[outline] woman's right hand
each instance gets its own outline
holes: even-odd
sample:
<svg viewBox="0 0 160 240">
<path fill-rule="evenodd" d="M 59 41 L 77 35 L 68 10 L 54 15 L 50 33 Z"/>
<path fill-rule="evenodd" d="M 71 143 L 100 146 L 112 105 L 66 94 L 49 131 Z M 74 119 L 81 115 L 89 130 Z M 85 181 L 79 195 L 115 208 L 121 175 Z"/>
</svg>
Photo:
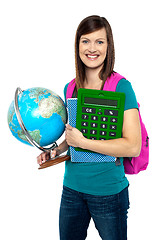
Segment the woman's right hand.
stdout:
<svg viewBox="0 0 160 240">
<path fill-rule="evenodd" d="M 37 163 L 40 165 L 45 162 L 51 158 L 54 158 L 57 154 L 58 151 L 55 149 L 54 150 L 46 152 L 42 152 L 37 158 Z"/>
</svg>

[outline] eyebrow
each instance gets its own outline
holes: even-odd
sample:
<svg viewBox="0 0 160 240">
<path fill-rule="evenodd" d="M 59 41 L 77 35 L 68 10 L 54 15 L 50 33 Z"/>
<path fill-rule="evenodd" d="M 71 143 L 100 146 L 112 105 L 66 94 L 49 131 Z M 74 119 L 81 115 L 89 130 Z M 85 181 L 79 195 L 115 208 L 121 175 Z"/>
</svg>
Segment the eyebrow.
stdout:
<svg viewBox="0 0 160 240">
<path fill-rule="evenodd" d="M 91 40 L 86 37 L 82 37 L 79 39 L 82 39 Z M 104 38 L 97 38 L 99 39 L 95 39 L 98 40 L 107 40 Z"/>
</svg>

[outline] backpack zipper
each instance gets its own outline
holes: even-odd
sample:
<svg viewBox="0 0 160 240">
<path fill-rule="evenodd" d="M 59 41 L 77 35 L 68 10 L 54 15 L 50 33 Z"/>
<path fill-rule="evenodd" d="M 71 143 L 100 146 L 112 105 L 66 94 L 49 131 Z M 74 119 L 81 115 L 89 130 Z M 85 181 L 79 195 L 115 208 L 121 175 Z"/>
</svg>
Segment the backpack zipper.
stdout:
<svg viewBox="0 0 160 240">
<path fill-rule="evenodd" d="M 148 147 L 149 141 L 149 137 L 147 135 L 146 140 L 146 147 Z"/>
</svg>

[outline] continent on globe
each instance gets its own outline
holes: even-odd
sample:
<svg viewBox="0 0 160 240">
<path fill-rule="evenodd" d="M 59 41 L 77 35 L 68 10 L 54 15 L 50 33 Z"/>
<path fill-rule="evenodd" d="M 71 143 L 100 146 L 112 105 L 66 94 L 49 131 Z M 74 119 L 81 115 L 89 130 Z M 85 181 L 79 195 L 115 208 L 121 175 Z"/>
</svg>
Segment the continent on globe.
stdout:
<svg viewBox="0 0 160 240">
<path fill-rule="evenodd" d="M 42 117 L 46 118 L 50 118 L 52 115 L 52 114 L 56 112 L 58 114 L 62 117 L 62 120 L 65 124 L 66 119 L 66 115 L 64 114 L 62 102 L 61 101 L 63 100 L 55 98 L 54 98 L 51 96 L 47 97 L 49 98 L 42 99 L 39 103 L 39 111 Z"/>
<path fill-rule="evenodd" d="M 41 135 L 40 136 L 40 131 L 39 130 L 35 130 L 33 131 L 28 131 L 28 132 L 35 141 L 40 145 Z M 19 130 L 17 131 L 18 135 L 18 136 L 20 139 L 28 142 L 28 141 L 24 133 L 23 134 L 23 130 Z"/>
<path fill-rule="evenodd" d="M 60 138 L 64 131 L 67 120 L 67 113 L 65 105 L 62 99 L 55 93 L 50 90 L 43 88 L 38 87 L 36 88 L 31 88 L 21 92 L 18 96 L 18 101 L 19 111 L 25 127 L 30 135 L 41 147 L 49 145 L 55 142 Z M 8 112 L 8 124 L 13 136 L 17 138 L 21 142 L 31 145 L 30 144 L 21 128 L 17 118 L 14 105 L 14 100 L 10 106 Z"/>
</svg>

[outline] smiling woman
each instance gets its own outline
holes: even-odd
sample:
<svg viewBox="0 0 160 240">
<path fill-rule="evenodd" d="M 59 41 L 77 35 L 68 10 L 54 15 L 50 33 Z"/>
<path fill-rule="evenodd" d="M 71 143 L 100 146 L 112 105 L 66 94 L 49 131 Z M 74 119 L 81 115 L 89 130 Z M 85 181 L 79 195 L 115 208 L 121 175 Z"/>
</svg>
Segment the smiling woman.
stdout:
<svg viewBox="0 0 160 240">
<path fill-rule="evenodd" d="M 112 30 L 108 21 L 103 17 L 93 15 L 86 18 L 82 20 L 77 29 L 75 40 L 75 54 L 76 76 L 76 92 L 80 88 L 85 87 L 85 81 L 87 81 L 87 73 L 90 74 L 85 70 L 89 70 L 85 67 L 93 67 L 95 74 L 96 77 L 98 72 L 99 83 L 97 87 L 102 90 L 104 84 L 106 80 L 113 72 L 115 57 L 114 43 L 113 39 Z M 92 86 L 91 88 L 93 88 L 93 84 Z M 91 63 L 93 60 L 92 65 Z"/>
<path fill-rule="evenodd" d="M 99 71 L 103 64 L 106 57 L 107 51 L 107 39 L 106 32 L 105 28 L 103 28 L 99 30 L 89 34 L 83 35 L 81 36 L 79 46 L 79 55 L 81 59 L 85 65 L 87 71 L 87 67 L 90 68 L 95 68 Z"/>
<path fill-rule="evenodd" d="M 120 162 L 117 166 L 115 163 L 75 163 L 69 160 L 65 165 L 64 186 L 61 201 L 59 225 L 60 229 L 60 240 L 67 240 L 76 239 L 82 240 L 86 239 L 87 231 L 91 218 L 93 218 L 96 227 L 102 239 L 123 240 L 127 240 L 127 211 L 129 207 L 128 188 L 129 183 L 125 175 L 123 163 L 123 156 L 132 157 L 138 155 L 141 147 L 141 136 L 138 112 L 138 107 L 135 95 L 131 85 L 127 80 L 122 77 L 117 85 L 116 91 L 125 93 L 125 107 L 122 134 L 122 138 L 107 140 L 100 140 L 85 138 L 81 132 L 68 124 L 66 125 L 65 140 L 55 149 L 51 152 L 53 157 L 62 153 L 68 149 L 68 146 L 77 147 L 106 155 L 119 157 Z M 64 87 L 65 98 L 72 97 L 76 97 L 78 89 L 82 88 L 102 90 L 105 83 L 112 84 L 111 77 L 117 74 L 113 71 L 115 58 L 113 37 L 111 28 L 108 22 L 105 18 L 97 16 L 91 16 L 84 19 L 79 25 L 76 33 L 75 42 L 75 55 L 76 77 Z M 67 97 L 66 92 L 71 85 L 74 93 Z M 41 163 L 41 160 L 46 161 L 46 157 L 44 154 L 38 157 L 38 162 Z"/>
</svg>

